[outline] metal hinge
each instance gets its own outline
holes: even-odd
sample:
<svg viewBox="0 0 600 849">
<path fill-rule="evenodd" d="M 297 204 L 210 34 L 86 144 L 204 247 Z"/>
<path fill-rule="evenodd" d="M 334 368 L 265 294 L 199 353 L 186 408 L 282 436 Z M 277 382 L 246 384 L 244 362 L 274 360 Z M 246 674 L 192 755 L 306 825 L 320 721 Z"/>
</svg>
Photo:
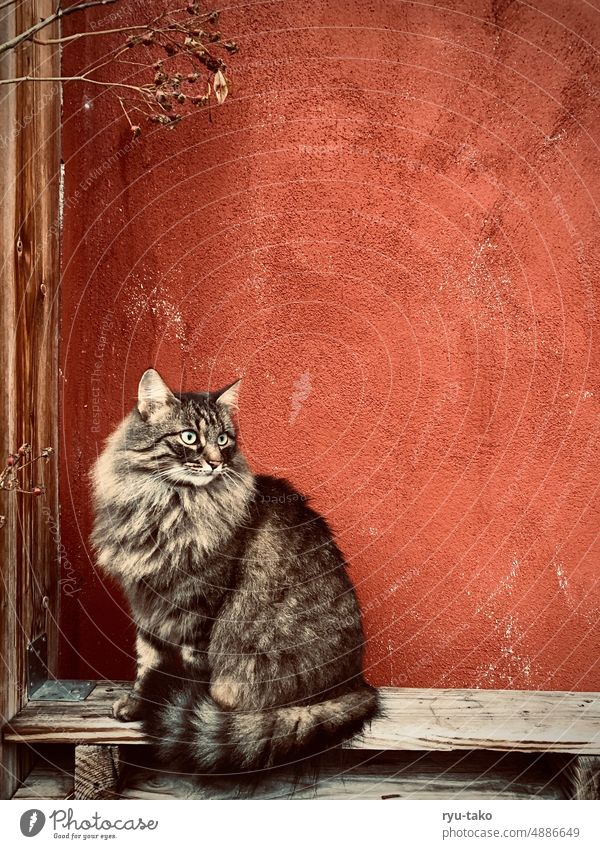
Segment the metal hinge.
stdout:
<svg viewBox="0 0 600 849">
<path fill-rule="evenodd" d="M 28 700 L 42 700 L 77 701 L 85 700 L 96 686 L 96 682 L 87 680 L 61 679 L 49 677 L 48 662 L 48 648 L 47 635 L 44 633 L 27 645 Z"/>
</svg>

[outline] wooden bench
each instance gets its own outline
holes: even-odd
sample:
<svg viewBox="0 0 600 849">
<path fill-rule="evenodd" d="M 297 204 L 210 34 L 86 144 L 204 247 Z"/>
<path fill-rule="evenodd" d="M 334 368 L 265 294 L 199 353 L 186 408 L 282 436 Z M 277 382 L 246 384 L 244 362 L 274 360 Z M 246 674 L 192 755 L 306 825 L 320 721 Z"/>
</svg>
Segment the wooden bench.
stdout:
<svg viewBox="0 0 600 849">
<path fill-rule="evenodd" d="M 526 691 L 407 689 L 381 688 L 383 713 L 363 736 L 349 742 L 345 748 L 381 751 L 453 751 L 487 750 L 499 752 L 544 753 L 567 756 L 565 762 L 572 785 L 572 795 L 577 798 L 598 798 L 600 766 L 600 694 Z M 122 723 L 113 719 L 110 710 L 113 701 L 130 688 L 126 683 L 99 682 L 88 698 L 83 702 L 32 701 L 3 728 L 5 742 L 37 746 L 43 744 L 66 744 L 75 745 L 74 798 L 110 798 L 114 795 L 119 772 L 119 746 L 147 744 L 139 723 Z"/>
</svg>

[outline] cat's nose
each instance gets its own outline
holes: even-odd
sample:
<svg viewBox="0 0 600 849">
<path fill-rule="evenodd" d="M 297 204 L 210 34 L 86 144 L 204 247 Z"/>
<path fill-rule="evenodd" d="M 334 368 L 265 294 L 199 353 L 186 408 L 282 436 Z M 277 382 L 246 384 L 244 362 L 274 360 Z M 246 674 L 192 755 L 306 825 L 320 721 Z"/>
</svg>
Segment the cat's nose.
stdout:
<svg viewBox="0 0 600 849">
<path fill-rule="evenodd" d="M 208 464 L 210 465 L 213 470 L 220 466 L 222 461 L 218 460 L 207 460 Z"/>
</svg>

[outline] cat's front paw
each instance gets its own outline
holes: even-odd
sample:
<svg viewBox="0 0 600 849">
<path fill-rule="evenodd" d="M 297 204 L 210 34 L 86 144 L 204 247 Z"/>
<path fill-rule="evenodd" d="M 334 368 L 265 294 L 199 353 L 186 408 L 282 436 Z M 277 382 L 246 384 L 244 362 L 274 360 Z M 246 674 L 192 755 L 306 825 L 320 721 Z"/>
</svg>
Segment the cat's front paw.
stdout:
<svg viewBox="0 0 600 849">
<path fill-rule="evenodd" d="M 131 694 L 127 694 L 115 702 L 112 707 L 112 714 L 115 719 L 126 722 L 130 721 L 134 721 L 142 718 L 143 711 L 141 701 L 136 697 Z"/>
</svg>

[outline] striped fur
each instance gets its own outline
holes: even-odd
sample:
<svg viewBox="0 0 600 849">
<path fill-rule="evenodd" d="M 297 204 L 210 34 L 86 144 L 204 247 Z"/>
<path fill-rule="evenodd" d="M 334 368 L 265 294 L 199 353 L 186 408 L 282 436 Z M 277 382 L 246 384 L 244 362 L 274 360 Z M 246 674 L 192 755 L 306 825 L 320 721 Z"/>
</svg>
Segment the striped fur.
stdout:
<svg viewBox="0 0 600 849">
<path fill-rule="evenodd" d="M 309 758 L 322 754 L 362 730 L 366 721 L 377 713 L 377 692 L 367 686 L 349 690 L 345 693 L 309 704 L 284 706 L 261 710 L 222 710 L 203 685 L 191 682 L 173 687 L 173 682 L 159 670 L 152 670 L 142 690 L 152 701 L 153 709 L 149 711 L 145 721 L 146 731 L 156 743 L 161 759 L 175 769 L 198 774 L 220 772 L 229 773 L 267 770 L 280 766 L 299 766 Z"/>
<path fill-rule="evenodd" d="M 173 394 L 153 369 L 142 376 L 137 406 L 109 438 L 92 474 L 96 517 L 92 539 L 99 565 L 119 581 L 127 594 L 137 629 L 138 673 L 132 696 L 115 704 L 114 715 L 125 721 L 143 716 L 162 762 L 199 772 L 258 770 L 296 760 L 326 749 L 359 731 L 378 709 L 375 691 L 363 680 L 362 667 L 364 636 L 357 602 L 342 556 L 324 519 L 285 480 L 253 475 L 237 445 L 234 415 L 238 384 L 216 393 Z"/>
</svg>

